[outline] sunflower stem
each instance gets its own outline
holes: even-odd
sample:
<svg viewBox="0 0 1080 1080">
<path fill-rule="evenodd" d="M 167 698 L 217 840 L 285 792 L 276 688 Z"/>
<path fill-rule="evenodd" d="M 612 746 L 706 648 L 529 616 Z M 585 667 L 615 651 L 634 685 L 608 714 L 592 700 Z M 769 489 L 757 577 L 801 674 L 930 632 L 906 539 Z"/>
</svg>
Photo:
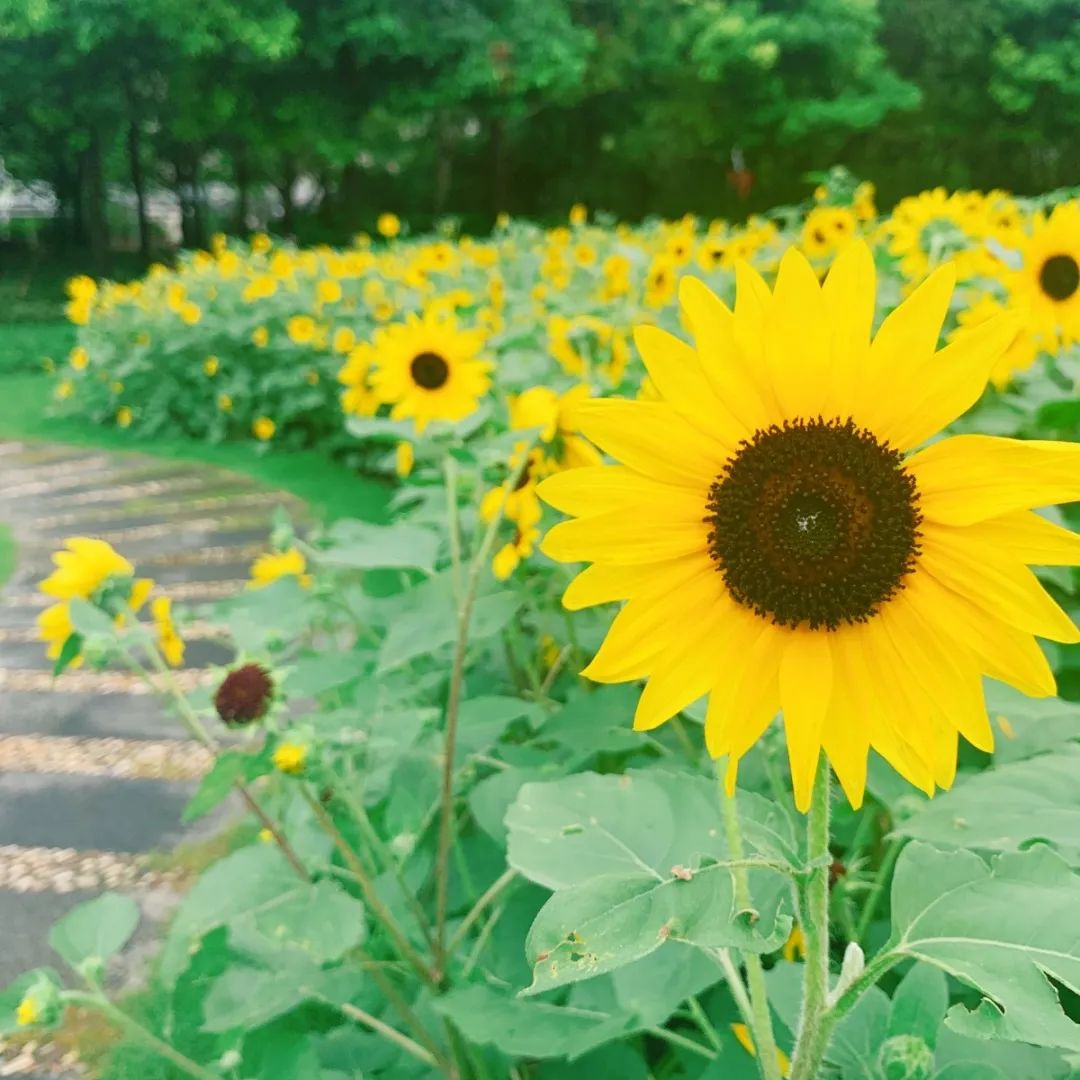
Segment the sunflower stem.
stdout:
<svg viewBox="0 0 1080 1080">
<path fill-rule="evenodd" d="M 446 708 L 440 803 L 440 818 L 436 862 L 436 904 L 434 957 L 437 982 L 444 978 L 447 958 L 446 933 L 450 851 L 453 831 L 454 797 L 454 765 L 458 723 L 471 618 L 482 575 L 504 517 L 507 498 L 513 491 L 529 465 L 530 445 L 525 448 L 519 466 L 513 470 L 504 483 L 500 503 L 471 558 L 462 593 L 458 598 L 457 629 Z"/>
<path fill-rule="evenodd" d="M 750 1026 L 756 1050 L 759 1069 L 764 1080 L 781 1080 L 782 1076 L 764 978 L 764 971 L 760 956 L 756 953 L 747 952 L 741 957 L 745 968 L 750 1004 Z M 734 864 L 731 870 L 734 884 L 735 901 L 739 910 L 749 910 L 752 906 L 748 868 L 738 865 L 745 860 L 743 837 L 738 817 L 735 796 L 728 796 L 723 775 L 718 764 L 716 773 L 722 816 L 729 855 Z"/>
<path fill-rule="evenodd" d="M 791 1080 L 816 1080 L 829 1033 L 826 1023 L 829 971 L 829 826 L 830 774 L 827 762 L 823 759 L 819 762 L 807 824 L 807 860 L 808 872 L 805 893 L 803 934 L 806 942 L 803 1002 L 798 1034 L 792 1059 Z"/>
</svg>

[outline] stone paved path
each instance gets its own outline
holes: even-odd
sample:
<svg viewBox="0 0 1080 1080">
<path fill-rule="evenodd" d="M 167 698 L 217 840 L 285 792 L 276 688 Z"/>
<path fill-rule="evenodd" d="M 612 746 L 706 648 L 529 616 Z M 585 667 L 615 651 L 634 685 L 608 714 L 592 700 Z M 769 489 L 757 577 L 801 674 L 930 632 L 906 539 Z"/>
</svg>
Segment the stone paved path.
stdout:
<svg viewBox="0 0 1080 1080">
<path fill-rule="evenodd" d="M 146 856 L 173 849 L 181 838 L 180 812 L 208 764 L 206 755 L 158 705 L 136 678 L 121 672 L 68 672 L 54 682 L 34 621 L 47 600 L 35 591 L 37 582 L 50 571 L 50 555 L 68 535 L 88 535 L 106 539 L 172 596 L 176 605 L 201 615 L 189 632 L 182 682 L 197 686 L 209 665 L 228 661 L 230 653 L 218 637 L 207 606 L 242 589 L 252 557 L 266 546 L 273 509 L 282 504 L 298 517 L 303 509 L 295 497 L 262 489 L 247 478 L 202 466 L 60 446 L 0 442 L 0 520 L 10 525 L 19 549 L 15 574 L 0 592 L 0 987 L 34 965 L 63 966 L 47 945 L 48 929 L 66 910 L 106 889 L 121 888 L 140 901 L 145 921 L 132 950 L 147 949 L 182 884 L 175 872 L 151 870 Z M 0 1076 L 72 1076 L 79 1068 L 46 1047 L 0 1044 Z"/>
</svg>

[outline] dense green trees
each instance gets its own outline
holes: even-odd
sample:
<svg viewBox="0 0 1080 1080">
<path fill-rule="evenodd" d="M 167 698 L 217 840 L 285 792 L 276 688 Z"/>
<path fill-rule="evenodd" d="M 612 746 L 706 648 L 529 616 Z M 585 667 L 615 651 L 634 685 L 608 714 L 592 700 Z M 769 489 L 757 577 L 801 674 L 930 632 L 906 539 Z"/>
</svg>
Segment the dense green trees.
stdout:
<svg viewBox="0 0 1080 1080">
<path fill-rule="evenodd" d="M 501 209 L 550 215 L 577 199 L 632 217 L 650 211 L 736 214 L 802 196 L 804 171 L 842 160 L 878 182 L 886 198 L 932 183 L 1046 189 L 1078 175 L 1080 151 L 1072 134 L 1080 121 L 1080 4 L 1075 0 L 643 0 L 177 0 L 0 0 L 0 156 L 15 175 L 49 180 L 62 204 L 56 239 L 88 245 L 103 260 L 108 244 L 107 185 L 133 192 L 143 251 L 152 245 L 144 211 L 148 191 L 165 186 L 180 195 L 185 242 L 203 244 L 210 229 L 249 221 L 253 194 L 271 185 L 280 194 L 280 229 L 330 237 L 369 225 L 378 209 L 389 206 L 419 223 L 453 210 L 480 226 Z M 204 193 L 215 179 L 236 188 L 235 206 L 209 214 Z M 298 215 L 295 181 L 311 177 L 318 187 L 317 212 Z"/>
</svg>

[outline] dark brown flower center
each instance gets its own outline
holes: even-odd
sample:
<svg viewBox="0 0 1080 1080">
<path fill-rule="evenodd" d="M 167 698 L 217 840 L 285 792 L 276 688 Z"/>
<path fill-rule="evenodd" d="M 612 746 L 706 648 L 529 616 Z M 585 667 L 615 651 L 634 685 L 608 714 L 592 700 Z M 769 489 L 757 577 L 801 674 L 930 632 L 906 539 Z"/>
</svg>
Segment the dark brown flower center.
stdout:
<svg viewBox="0 0 1080 1080">
<path fill-rule="evenodd" d="M 1062 302 L 1071 298 L 1080 286 L 1080 265 L 1072 255 L 1053 255 L 1043 263 L 1039 276 L 1040 287 L 1044 293 L 1054 301 Z"/>
<path fill-rule="evenodd" d="M 445 385 L 449 376 L 449 366 L 445 358 L 435 352 L 425 351 L 415 356 L 411 362 L 410 370 L 413 381 L 422 388 L 428 390 L 436 390 Z"/>
<path fill-rule="evenodd" d="M 835 629 L 843 624 L 865 622 L 903 586 L 904 579 L 915 567 L 921 518 L 914 478 L 904 469 L 901 454 L 849 419 L 791 421 L 759 431 L 739 449 L 709 490 L 708 515 L 710 553 L 734 600 L 780 625 Z"/>
</svg>

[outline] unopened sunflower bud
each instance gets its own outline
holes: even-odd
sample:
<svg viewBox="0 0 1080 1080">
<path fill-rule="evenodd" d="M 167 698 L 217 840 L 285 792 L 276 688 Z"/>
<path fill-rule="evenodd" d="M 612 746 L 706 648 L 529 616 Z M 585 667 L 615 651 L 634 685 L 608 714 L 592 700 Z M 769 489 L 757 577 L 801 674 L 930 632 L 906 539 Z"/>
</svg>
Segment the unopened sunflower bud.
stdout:
<svg viewBox="0 0 1080 1080">
<path fill-rule="evenodd" d="M 220 685 L 214 697 L 216 711 L 223 722 L 230 725 L 241 725 L 251 723 L 265 717 L 274 697 L 274 682 L 269 672 L 259 664 L 249 663 L 230 671 Z"/>
</svg>

